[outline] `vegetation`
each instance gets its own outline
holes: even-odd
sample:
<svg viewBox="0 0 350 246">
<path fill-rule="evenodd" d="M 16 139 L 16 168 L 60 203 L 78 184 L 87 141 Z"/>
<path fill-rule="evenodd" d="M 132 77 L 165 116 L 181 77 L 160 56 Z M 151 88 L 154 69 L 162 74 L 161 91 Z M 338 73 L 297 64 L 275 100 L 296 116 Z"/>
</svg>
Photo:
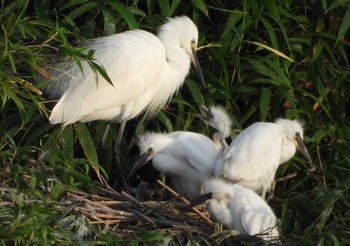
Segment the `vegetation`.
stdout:
<svg viewBox="0 0 350 246">
<path fill-rule="evenodd" d="M 2 245 L 43 244 L 55 243 L 66 244 L 82 243 L 103 244 L 146 244 L 153 241 L 166 240 L 180 244 L 191 240 L 209 244 L 217 241 L 214 225 L 201 226 L 191 231 L 181 230 L 181 237 L 163 224 L 153 227 L 144 222 L 132 232 L 119 229 L 116 223 L 112 226 L 90 223 L 86 215 L 75 208 L 81 205 L 82 198 L 90 199 L 85 206 L 102 202 L 102 193 L 108 201 L 120 199 L 122 204 L 112 208 L 124 208 L 128 200 L 99 185 L 96 173 L 101 173 L 116 191 L 120 188 L 113 163 L 113 143 L 119 125 L 110 124 L 106 148 L 102 151 L 98 147 L 108 122 L 78 123 L 63 129 L 49 124 L 48 117 L 52 104 L 40 92 L 50 81 L 49 67 L 52 62 L 70 55 L 76 60 L 87 59 L 94 63 L 93 54 L 83 55 L 76 45 L 81 40 L 120 32 L 130 29 L 140 28 L 155 32 L 168 16 L 189 15 L 199 27 L 201 49 L 198 53 L 208 88 L 203 91 L 195 73 L 191 72 L 181 90 L 154 119 L 143 121 L 139 118 L 127 123 L 122 153 L 126 172 L 139 154 L 135 144 L 138 134 L 146 130 L 163 131 L 188 130 L 210 135 L 209 129 L 192 115 L 199 110 L 198 104 L 221 104 L 229 111 L 234 122 L 232 139 L 244 128 L 256 121 L 272 121 L 279 117 L 300 118 L 305 122 L 305 141 L 313 160 L 312 165 L 298 155 L 280 167 L 277 174 L 276 196 L 270 202 L 281 221 L 282 242 L 286 244 L 329 245 L 350 244 L 350 142 L 350 123 L 349 108 L 350 82 L 349 53 L 350 2 L 345 0 L 297 1 L 288 0 L 260 1 L 246 0 L 236 1 L 194 0 L 190 2 L 177 0 L 148 1 L 46 0 L 1 0 L 0 11 L 0 100 L 1 106 L 0 119 L 0 241 Z M 158 174 L 143 177 L 159 192 L 160 187 L 156 180 Z M 165 197 L 158 194 L 150 196 L 155 199 Z M 140 181 L 135 179 L 134 186 Z"/>
</svg>

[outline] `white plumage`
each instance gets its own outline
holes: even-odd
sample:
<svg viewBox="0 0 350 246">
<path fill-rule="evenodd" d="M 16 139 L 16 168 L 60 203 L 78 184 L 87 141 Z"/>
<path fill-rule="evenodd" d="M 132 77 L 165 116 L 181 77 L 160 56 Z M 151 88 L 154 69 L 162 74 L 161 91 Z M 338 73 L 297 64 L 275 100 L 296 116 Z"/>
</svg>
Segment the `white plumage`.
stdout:
<svg viewBox="0 0 350 246">
<path fill-rule="evenodd" d="M 146 111 L 148 116 L 152 115 L 160 109 L 180 87 L 189 71 L 191 59 L 202 79 L 202 74 L 195 53 L 198 37 L 198 30 L 194 23 L 186 16 L 171 18 L 159 29 L 158 37 L 148 32 L 140 30 L 134 30 L 95 39 L 88 42 L 88 48 L 95 51 L 94 57 L 105 69 L 113 84 L 109 84 L 100 74 L 96 82 L 93 72 L 87 62 L 81 61 L 84 73 L 83 75 L 74 61 L 61 64 L 61 68 L 66 69 L 56 74 L 53 84 L 47 88 L 48 93 L 57 96 L 63 95 L 53 109 L 50 118 L 52 124 L 62 123 L 66 125 L 78 121 L 85 122 L 95 120 L 101 120 L 126 121 Z"/>
<path fill-rule="evenodd" d="M 94 50 L 94 57 L 103 67 L 114 85 L 109 84 L 101 75 L 97 74 L 98 80 L 96 81 L 95 75 L 87 61 L 81 61 L 83 74 L 75 62 L 71 61 L 60 64 L 60 69 L 54 73 L 55 77 L 52 84 L 45 91 L 54 98 L 60 98 L 52 111 L 49 119 L 51 124 L 63 123 L 64 126 L 78 121 L 85 122 L 96 120 L 104 120 L 117 121 L 121 123 L 115 147 L 115 155 L 117 159 L 117 166 L 124 188 L 127 188 L 119 156 L 120 145 L 126 122 L 144 112 L 146 117 L 151 116 L 158 112 L 161 108 L 183 84 L 185 78 L 189 71 L 191 61 L 193 62 L 203 84 L 204 80 L 195 51 L 197 47 L 198 33 L 196 25 L 186 15 L 169 19 L 165 24 L 161 26 L 157 36 L 145 31 L 139 30 L 128 31 L 110 36 L 93 39 L 87 43 L 87 50 Z"/>
<path fill-rule="evenodd" d="M 251 190 L 243 187 L 238 184 L 227 183 L 221 179 L 215 178 L 210 180 L 204 184 L 204 193 L 211 193 L 211 198 L 207 202 L 208 210 L 211 216 L 220 223 L 231 229 L 237 230 L 241 233 L 247 235 L 256 235 L 266 240 L 274 240 L 278 241 L 279 233 L 276 226 L 278 221 L 272 210 L 264 200 Z"/>
<path fill-rule="evenodd" d="M 203 183 L 211 177 L 213 176 L 213 171 L 216 159 L 219 157 L 220 152 L 209 138 L 203 135 L 191 132 L 180 131 L 167 134 L 147 132 L 140 136 L 138 143 L 141 154 L 140 160 L 135 165 L 129 173 L 129 177 L 135 173 L 137 169 L 138 169 L 148 161 L 152 160 L 153 167 L 169 177 L 174 189 L 181 195 L 185 194 L 191 199 L 200 195 L 200 190 Z"/>
<path fill-rule="evenodd" d="M 297 148 L 311 163 L 311 159 L 303 142 L 303 130 L 302 126 L 298 121 L 294 120 L 279 119 L 275 123 L 261 122 L 255 123 L 241 132 L 232 142 L 229 146 L 218 159 L 215 168 L 215 175 L 223 178 L 251 189 L 257 193 L 261 193 L 264 198 L 274 179 L 276 171 L 279 165 L 287 161 L 293 157 Z"/>
<path fill-rule="evenodd" d="M 197 114 L 195 115 L 208 125 L 212 127 L 218 131 L 213 134 L 213 140 L 214 142 L 219 148 L 224 149 L 228 146 L 225 139 L 229 137 L 231 132 L 232 122 L 229 116 L 223 107 L 218 105 L 219 106 L 212 106 L 208 108 L 204 106 L 201 106 L 204 111 L 205 111 L 207 115 L 206 116 Z"/>
</svg>

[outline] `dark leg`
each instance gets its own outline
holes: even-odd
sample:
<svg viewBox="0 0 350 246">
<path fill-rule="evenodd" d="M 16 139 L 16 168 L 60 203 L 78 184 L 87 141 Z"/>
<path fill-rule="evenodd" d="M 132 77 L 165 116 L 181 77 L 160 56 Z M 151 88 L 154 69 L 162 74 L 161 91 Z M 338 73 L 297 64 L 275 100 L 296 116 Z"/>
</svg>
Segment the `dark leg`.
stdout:
<svg viewBox="0 0 350 246">
<path fill-rule="evenodd" d="M 110 123 L 109 123 L 106 128 L 104 133 L 103 136 L 101 143 L 101 145 L 100 145 L 103 150 L 105 147 L 105 143 L 108 133 L 108 132 L 110 128 Z"/>
<path fill-rule="evenodd" d="M 271 184 L 271 189 L 270 187 L 269 195 L 267 199 L 267 201 L 271 200 L 274 196 L 274 193 L 276 184 L 276 180 L 274 180 Z"/>
<path fill-rule="evenodd" d="M 121 179 L 123 189 L 128 192 L 128 188 L 124 174 L 122 166 L 121 157 L 120 159 L 121 142 L 122 138 L 126 123 L 126 121 L 121 121 L 119 131 L 116 143 L 114 149 L 115 158 L 117 163 L 117 167 L 119 175 L 120 181 Z"/>
</svg>

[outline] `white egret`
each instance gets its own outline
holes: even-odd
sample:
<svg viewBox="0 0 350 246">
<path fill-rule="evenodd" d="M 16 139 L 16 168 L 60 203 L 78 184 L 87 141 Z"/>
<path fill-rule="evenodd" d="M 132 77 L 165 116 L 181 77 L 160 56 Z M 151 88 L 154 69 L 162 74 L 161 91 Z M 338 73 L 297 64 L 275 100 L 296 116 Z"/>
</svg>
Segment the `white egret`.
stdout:
<svg viewBox="0 0 350 246">
<path fill-rule="evenodd" d="M 276 225 L 278 221 L 272 210 L 264 200 L 251 190 L 243 187 L 238 184 L 234 184 L 228 183 L 219 178 L 213 178 L 204 184 L 203 189 L 204 197 L 209 198 L 206 202 L 210 214 L 215 220 L 229 228 L 234 230 L 238 230 L 241 234 L 248 235 L 255 235 L 266 240 L 279 240 L 279 233 Z"/>
<path fill-rule="evenodd" d="M 218 105 L 219 106 L 212 106 L 208 108 L 204 106 L 200 107 L 205 111 L 207 115 L 203 115 L 197 114 L 195 115 L 208 125 L 212 127 L 218 131 L 213 134 L 213 140 L 216 145 L 220 148 L 224 149 L 228 146 L 226 142 L 226 137 L 227 139 L 230 135 L 232 126 L 232 122 L 229 116 L 223 107 Z"/>
<path fill-rule="evenodd" d="M 115 149 L 119 158 L 118 152 L 126 121 L 144 112 L 146 117 L 154 115 L 167 102 L 183 83 L 185 78 L 189 71 L 191 61 L 193 62 L 202 82 L 204 83 L 202 72 L 196 54 L 198 31 L 196 26 L 186 15 L 168 19 L 166 23 L 160 27 L 157 36 L 142 30 L 135 30 L 98 38 L 88 41 L 86 50 L 95 50 L 94 57 L 104 68 L 113 84 L 108 83 L 99 73 L 97 82 L 94 73 L 86 61 L 81 61 L 83 74 L 80 70 L 78 65 L 71 61 L 59 65 L 64 71 L 58 73 L 46 91 L 53 96 L 62 95 L 52 111 L 49 119 L 51 124 L 61 123 L 65 126 L 77 121 L 84 122 L 99 120 L 117 121 L 121 123 Z M 120 173 L 122 171 L 119 161 L 117 161 Z"/>
<path fill-rule="evenodd" d="M 251 189 L 256 192 L 261 193 L 261 197 L 265 198 L 266 193 L 270 188 L 275 176 L 275 173 L 279 165 L 291 159 L 295 154 L 297 149 L 301 152 L 308 161 L 312 162 L 311 158 L 303 141 L 303 129 L 301 124 L 297 120 L 278 119 L 275 123 L 261 122 L 255 123 L 244 130 L 232 141 L 229 147 L 225 149 L 223 153 L 218 159 L 215 168 L 215 175 L 223 178 Z"/>
<path fill-rule="evenodd" d="M 152 160 L 153 167 L 169 177 L 171 183 L 176 191 L 180 194 L 186 194 L 188 198 L 194 198 L 200 195 L 200 190 L 203 183 L 208 179 L 213 176 L 214 167 L 216 160 L 221 152 L 217 149 L 212 140 L 205 136 L 194 132 L 179 131 L 167 134 L 159 133 L 147 132 L 140 136 L 138 142 L 141 154 L 140 158 L 129 173 L 128 178 L 129 178 L 142 166 L 149 161 Z"/>
</svg>

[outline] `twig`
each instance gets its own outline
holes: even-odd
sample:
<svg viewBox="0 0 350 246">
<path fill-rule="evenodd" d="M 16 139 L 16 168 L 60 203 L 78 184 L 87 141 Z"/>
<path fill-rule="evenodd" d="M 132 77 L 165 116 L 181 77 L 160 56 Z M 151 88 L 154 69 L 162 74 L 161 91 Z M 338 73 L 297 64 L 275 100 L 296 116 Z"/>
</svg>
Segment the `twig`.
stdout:
<svg viewBox="0 0 350 246">
<path fill-rule="evenodd" d="M 129 194 L 124 191 L 122 191 L 121 194 L 123 196 L 130 201 L 137 205 L 141 207 L 143 207 L 143 204 L 135 198 L 133 197 Z"/>
<path fill-rule="evenodd" d="M 276 179 L 276 182 L 281 182 L 286 180 L 291 179 L 295 177 L 296 177 L 297 173 L 296 171 L 295 173 L 293 173 L 287 174 L 287 175 Z M 316 170 L 316 168 L 314 167 L 306 170 L 310 172 L 315 172 Z"/>
<path fill-rule="evenodd" d="M 139 212 L 135 210 L 130 210 L 133 212 L 138 215 L 142 218 L 143 218 L 149 222 L 154 226 L 152 227 L 157 227 L 156 223 L 153 222 L 155 221 L 153 221 L 148 217 L 146 215 Z"/>
<path fill-rule="evenodd" d="M 166 189 L 170 192 L 176 196 L 180 198 L 180 200 L 186 204 L 187 205 L 191 204 L 190 203 L 185 197 L 181 196 L 175 191 L 168 186 L 163 183 L 162 181 L 158 180 L 157 179 L 157 183 L 161 185 L 162 187 Z M 198 208 L 193 207 L 192 209 L 205 220 L 209 223 L 212 224 L 214 223 L 210 220 L 210 219 L 197 209 Z"/>
<path fill-rule="evenodd" d="M 90 214 L 95 217 L 102 219 L 102 218 L 111 219 L 118 219 L 122 220 L 123 219 L 127 219 L 128 217 L 116 215 L 103 213 L 97 213 L 93 211 L 90 210 L 90 209 L 83 207 L 78 207 L 75 209 L 78 209 L 80 211 L 84 211 L 88 213 L 90 212 Z M 93 214 L 91 214 L 92 211 Z"/>
<path fill-rule="evenodd" d="M 319 161 L 319 164 L 321 168 L 321 170 L 323 169 L 323 165 L 321 160 L 321 156 L 319 147 L 317 144 L 317 153 Z M 322 175 L 324 186 L 327 186 L 326 179 L 323 173 L 322 174 Z"/>
<path fill-rule="evenodd" d="M 89 224 L 118 224 L 123 221 L 121 220 L 97 220 L 95 221 L 89 221 Z"/>
</svg>

